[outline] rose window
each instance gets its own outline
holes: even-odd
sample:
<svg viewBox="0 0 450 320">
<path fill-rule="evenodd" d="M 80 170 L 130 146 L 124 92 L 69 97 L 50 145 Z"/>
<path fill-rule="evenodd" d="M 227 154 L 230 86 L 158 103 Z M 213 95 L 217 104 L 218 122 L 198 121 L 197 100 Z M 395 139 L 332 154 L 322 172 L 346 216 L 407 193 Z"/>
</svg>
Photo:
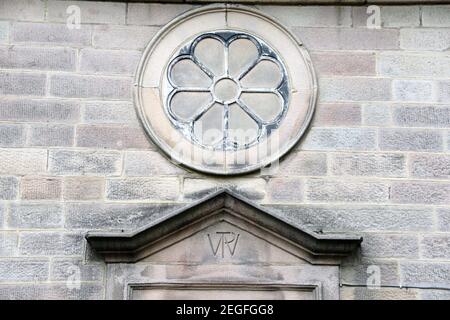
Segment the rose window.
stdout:
<svg viewBox="0 0 450 320">
<path fill-rule="evenodd" d="M 134 85 L 134 100 L 139 118 L 144 129 L 152 141 L 170 160 L 184 168 L 212 174 L 227 175 L 240 174 L 261 169 L 268 175 L 281 157 L 294 148 L 305 134 L 313 115 L 317 94 L 317 82 L 309 54 L 298 38 L 276 20 L 257 9 L 221 3 L 208 6 L 202 6 L 179 15 L 159 30 L 145 48 L 137 70 Z"/>
<path fill-rule="evenodd" d="M 234 31 L 219 31 L 202 34 L 183 46 L 170 59 L 166 73 L 168 95 L 164 99 L 164 109 L 171 122 L 187 139 L 204 148 L 215 150 L 233 150 L 246 149 L 268 137 L 275 128 L 276 130 L 288 110 L 289 88 L 286 69 L 278 54 L 259 38 L 246 33 Z"/>
</svg>

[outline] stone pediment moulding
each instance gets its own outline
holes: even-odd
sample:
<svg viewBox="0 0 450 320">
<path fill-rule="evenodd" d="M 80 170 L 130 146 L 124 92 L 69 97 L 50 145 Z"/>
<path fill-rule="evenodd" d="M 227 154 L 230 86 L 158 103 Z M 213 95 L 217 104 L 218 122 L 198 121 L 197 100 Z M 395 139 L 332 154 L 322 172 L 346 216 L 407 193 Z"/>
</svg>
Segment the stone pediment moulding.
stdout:
<svg viewBox="0 0 450 320">
<path fill-rule="evenodd" d="M 300 227 L 275 215 L 268 210 L 228 190 L 222 190 L 180 209 L 133 232 L 121 233 L 88 232 L 86 238 L 91 247 L 109 263 L 133 263 L 143 260 L 180 242 L 209 227 L 224 223 L 244 231 L 255 230 L 251 232 L 258 238 L 271 243 L 285 251 L 297 256 L 311 264 L 325 264 L 338 265 L 343 258 L 349 255 L 357 249 L 362 241 L 361 237 L 342 234 L 319 234 Z M 209 239 L 205 239 L 206 247 L 211 243 L 213 251 L 217 251 L 216 245 Z M 234 253 L 235 248 L 230 247 L 230 252 Z"/>
<path fill-rule="evenodd" d="M 342 234 L 318 234 L 298 226 L 228 190 L 223 190 L 210 195 L 201 200 L 180 209 L 133 232 L 113 233 L 90 232 L 86 236 L 88 243 L 107 263 L 107 280 L 106 299 L 246 299 L 250 297 L 254 299 L 339 299 L 339 270 L 342 259 L 356 251 L 362 241 L 361 237 Z"/>
</svg>

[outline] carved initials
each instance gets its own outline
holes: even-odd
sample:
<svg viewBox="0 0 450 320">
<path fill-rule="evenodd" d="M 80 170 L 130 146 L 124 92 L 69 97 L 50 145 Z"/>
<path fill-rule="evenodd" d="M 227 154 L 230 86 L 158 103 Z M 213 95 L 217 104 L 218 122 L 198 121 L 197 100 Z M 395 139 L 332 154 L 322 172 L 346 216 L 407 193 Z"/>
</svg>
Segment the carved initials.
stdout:
<svg viewBox="0 0 450 320">
<path fill-rule="evenodd" d="M 226 253 L 225 247 L 228 248 L 228 249 L 230 256 L 234 256 L 235 251 L 236 249 L 240 234 L 236 234 L 233 232 L 217 232 L 215 233 L 218 237 L 218 240 L 217 245 L 214 246 L 213 241 L 210 234 L 207 234 L 207 235 L 212 252 L 214 256 L 217 256 L 219 249 L 221 249 L 220 254 L 221 252 L 221 257 L 224 258 L 225 256 L 225 251 Z"/>
</svg>

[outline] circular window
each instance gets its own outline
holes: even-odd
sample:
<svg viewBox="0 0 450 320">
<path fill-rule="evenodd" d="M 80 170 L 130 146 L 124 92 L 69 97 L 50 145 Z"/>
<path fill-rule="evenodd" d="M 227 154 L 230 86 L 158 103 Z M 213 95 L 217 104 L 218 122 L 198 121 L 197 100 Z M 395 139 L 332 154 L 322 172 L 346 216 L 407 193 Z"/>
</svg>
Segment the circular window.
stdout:
<svg viewBox="0 0 450 320">
<path fill-rule="evenodd" d="M 213 5 L 194 10 L 172 21 L 158 33 L 145 50 L 137 73 L 135 99 L 139 114 L 146 130 L 154 142 L 174 161 L 203 172 L 219 174 L 236 174 L 250 171 L 266 166 L 279 158 L 297 143 L 310 121 L 313 111 L 317 89 L 313 70 L 307 53 L 290 33 L 272 19 L 250 9 L 227 5 Z"/>
<path fill-rule="evenodd" d="M 173 125 L 183 133 L 187 139 L 205 148 L 216 150 L 236 150 L 248 148 L 262 140 L 277 128 L 287 109 L 289 95 L 287 74 L 280 57 L 262 40 L 247 33 L 230 30 L 205 33 L 190 41 L 179 49 L 170 60 L 163 83 L 171 88 L 167 96 L 163 97 L 166 112 Z"/>
</svg>

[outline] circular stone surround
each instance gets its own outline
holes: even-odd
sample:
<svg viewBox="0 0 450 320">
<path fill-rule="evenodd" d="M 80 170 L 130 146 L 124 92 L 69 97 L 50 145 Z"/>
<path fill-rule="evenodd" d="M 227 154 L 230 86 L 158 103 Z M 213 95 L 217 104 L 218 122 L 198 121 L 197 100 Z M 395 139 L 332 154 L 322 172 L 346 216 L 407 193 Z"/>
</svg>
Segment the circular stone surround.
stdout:
<svg viewBox="0 0 450 320">
<path fill-rule="evenodd" d="M 137 71 L 135 89 L 135 104 L 145 129 L 153 141 L 175 162 L 206 173 L 219 174 L 238 174 L 252 171 L 275 162 L 296 144 L 305 131 L 311 119 L 315 105 L 317 90 L 315 75 L 307 52 L 293 35 L 273 19 L 255 10 L 240 6 L 220 4 L 194 9 L 178 17 L 161 29 L 146 48 Z"/>
</svg>

